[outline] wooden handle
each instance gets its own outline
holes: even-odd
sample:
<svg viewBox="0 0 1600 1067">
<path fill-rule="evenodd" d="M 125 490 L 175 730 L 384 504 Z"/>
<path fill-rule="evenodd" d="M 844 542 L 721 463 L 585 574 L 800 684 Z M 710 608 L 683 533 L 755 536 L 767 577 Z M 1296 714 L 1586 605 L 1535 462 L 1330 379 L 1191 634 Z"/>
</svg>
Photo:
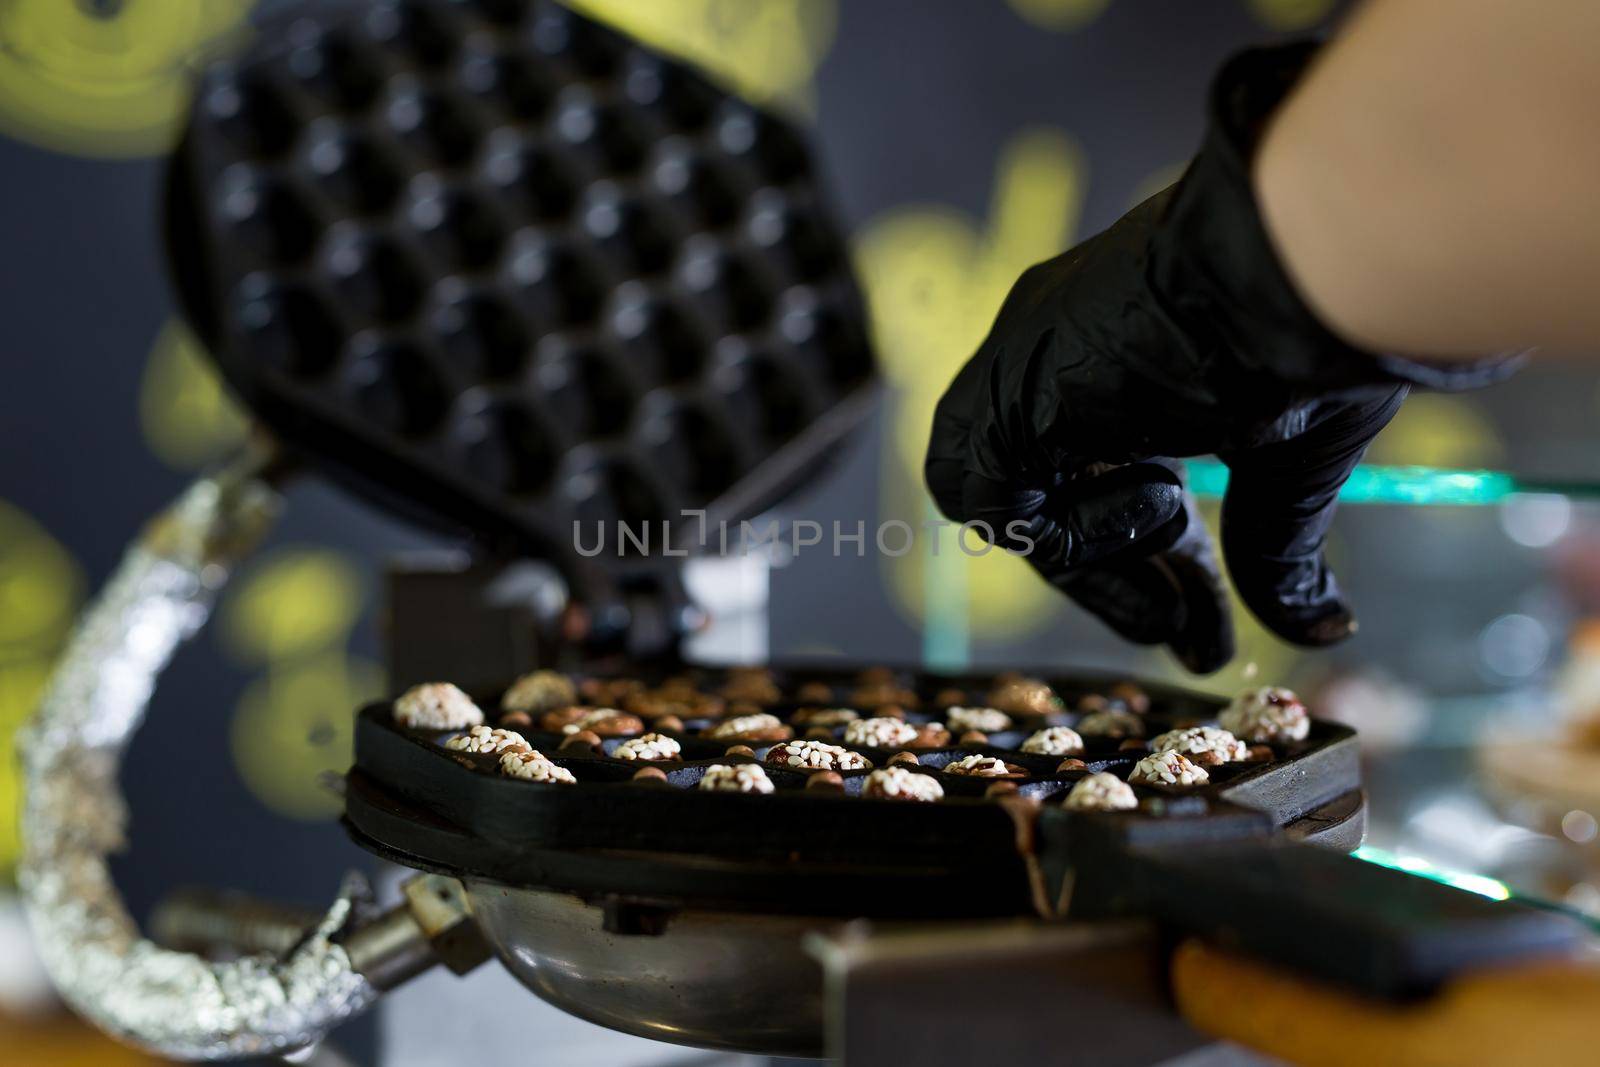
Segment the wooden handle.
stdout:
<svg viewBox="0 0 1600 1067">
<path fill-rule="evenodd" d="M 1455 979 L 1429 998 L 1406 1004 L 1365 998 L 1192 940 L 1181 943 L 1172 960 L 1172 987 L 1181 1014 L 1196 1029 L 1304 1067 L 1374 1067 L 1383 1063 L 1420 1067 L 1523 1067 L 1528 1064 L 1593 1062 L 1596 1018 L 1600 1010 L 1600 967 L 1563 959 L 1528 962 L 1485 970 Z"/>
</svg>

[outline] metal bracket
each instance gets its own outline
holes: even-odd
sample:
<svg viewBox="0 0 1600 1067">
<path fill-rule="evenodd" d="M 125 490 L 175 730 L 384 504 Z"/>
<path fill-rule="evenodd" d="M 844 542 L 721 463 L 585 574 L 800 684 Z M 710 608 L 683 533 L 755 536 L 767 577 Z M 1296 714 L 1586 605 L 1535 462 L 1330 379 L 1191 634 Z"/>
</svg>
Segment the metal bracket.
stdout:
<svg viewBox="0 0 1600 1067">
<path fill-rule="evenodd" d="M 538 564 L 477 561 L 461 552 L 406 553 L 392 561 L 386 577 L 386 664 L 391 684 L 396 688 L 446 677 L 469 691 L 490 688 L 536 666 L 556 666 L 618 653 L 633 662 L 674 653 L 684 637 L 704 623 L 704 617 L 685 591 L 679 567 L 650 563 L 619 583 L 615 597 L 598 603 L 577 602 L 553 567 Z"/>
<path fill-rule="evenodd" d="M 401 902 L 381 912 L 360 916 L 338 940 L 354 968 L 380 991 L 386 991 L 439 964 L 461 976 L 489 959 L 490 950 L 471 916 L 466 892 L 458 880 L 442 875 L 422 873 L 403 882 Z M 184 889 L 161 901 L 151 918 L 152 937 L 165 947 L 215 958 L 264 953 L 280 958 L 289 954 L 315 926 L 319 915 L 306 909 L 258 900 L 243 894 Z"/>
</svg>

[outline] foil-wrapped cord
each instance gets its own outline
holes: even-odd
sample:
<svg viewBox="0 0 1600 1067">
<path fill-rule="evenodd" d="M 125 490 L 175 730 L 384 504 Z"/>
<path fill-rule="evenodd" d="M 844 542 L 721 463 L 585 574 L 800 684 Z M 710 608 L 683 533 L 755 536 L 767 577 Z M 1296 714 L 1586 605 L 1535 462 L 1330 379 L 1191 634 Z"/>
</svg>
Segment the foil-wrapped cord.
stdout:
<svg viewBox="0 0 1600 1067">
<path fill-rule="evenodd" d="M 286 957 L 255 956 L 219 963 L 161 947 L 142 937 L 113 883 L 106 856 L 124 847 L 126 811 L 117 780 L 122 753 L 141 722 L 157 677 L 181 643 L 200 629 L 231 567 L 255 546 L 279 510 L 279 499 L 266 479 L 274 457 L 255 449 L 238 462 L 197 482 L 145 530 L 80 620 L 37 711 L 18 738 L 24 772 L 23 853 L 18 879 L 37 948 L 59 992 L 75 1010 L 112 1035 L 171 1058 L 220 1059 L 272 1054 L 305 1047 L 370 1004 L 378 994 L 336 942 L 367 894 L 364 882 L 352 876 L 324 918 Z"/>
</svg>

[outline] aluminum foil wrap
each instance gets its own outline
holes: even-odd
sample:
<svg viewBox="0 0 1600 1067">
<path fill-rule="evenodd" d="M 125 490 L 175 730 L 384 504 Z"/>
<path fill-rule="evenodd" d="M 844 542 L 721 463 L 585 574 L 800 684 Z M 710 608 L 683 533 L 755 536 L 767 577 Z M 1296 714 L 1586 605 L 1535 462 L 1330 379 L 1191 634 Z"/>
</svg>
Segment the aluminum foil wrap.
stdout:
<svg viewBox="0 0 1600 1067">
<path fill-rule="evenodd" d="M 146 529 L 77 626 L 41 704 L 19 738 L 24 774 L 24 850 L 18 878 L 38 951 L 64 999 L 79 1013 L 119 1038 L 176 1059 L 223 1059 L 282 1052 L 312 1044 L 328 1030 L 367 1007 L 378 995 L 334 940 L 365 895 L 365 885 L 352 878 L 320 924 L 285 958 L 255 956 L 219 963 L 163 948 L 142 937 L 113 883 L 105 857 L 124 846 L 126 811 L 116 778 L 124 749 L 142 719 L 156 679 L 179 645 L 202 625 L 231 565 L 252 548 L 278 511 L 277 496 L 259 475 L 271 457 L 253 453 L 242 462 L 198 482 Z"/>
</svg>

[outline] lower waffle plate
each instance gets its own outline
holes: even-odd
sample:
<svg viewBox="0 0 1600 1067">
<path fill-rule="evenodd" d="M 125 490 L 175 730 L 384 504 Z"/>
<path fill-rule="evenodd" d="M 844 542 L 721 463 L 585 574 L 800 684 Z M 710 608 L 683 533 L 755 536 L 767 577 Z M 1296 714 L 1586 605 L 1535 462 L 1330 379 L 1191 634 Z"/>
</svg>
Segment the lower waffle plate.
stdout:
<svg viewBox="0 0 1600 1067">
<path fill-rule="evenodd" d="M 860 797 L 866 770 L 843 771 L 838 791 L 806 789 L 807 773 L 767 765 L 771 794 L 717 793 L 694 788 L 708 766 L 761 760 L 767 745 L 753 745 L 754 757 L 722 754 L 728 744 L 704 739 L 706 724 L 687 719 L 676 732 L 682 759 L 658 764 L 666 779 L 635 780 L 640 763 L 611 757 L 618 739 L 575 750 L 560 733 L 522 730 L 529 742 L 573 774 L 576 784 L 530 782 L 498 775 L 495 756 L 453 752 L 442 745 L 453 731 L 413 731 L 395 724 L 389 701 L 360 712 L 346 818 L 361 843 L 403 862 L 520 885 L 713 901 L 725 906 L 841 914 L 1011 914 L 1050 910 L 1055 894 L 1044 889 L 1039 871 L 1062 870 L 1077 847 L 1201 844 L 1264 838 L 1360 789 L 1355 732 L 1314 719 L 1308 737 L 1249 760 L 1211 767 L 1207 785 L 1181 789 L 1134 786 L 1141 806 L 1129 812 L 1089 813 L 1066 810 L 1060 802 L 1083 775 L 1103 770 L 1123 779 L 1146 750 L 1141 743 L 1086 737 L 1081 769 L 1057 770 L 1061 759 L 1019 751 L 1028 729 L 994 732 L 985 743 L 916 750 L 916 772 L 937 776 L 945 798 L 929 804 Z M 945 715 L 934 700 L 981 705 L 991 678 L 901 671 L 888 688 L 909 723 L 936 721 Z M 801 711 L 793 695 L 805 684 L 814 698 L 825 685 L 837 705 L 873 714 L 852 674 L 796 667 L 770 671 L 775 691 L 763 708 L 788 723 Z M 1213 724 L 1224 703 L 1197 693 L 1140 685 L 1149 705 L 1140 717 L 1143 737 L 1182 726 Z M 1083 712 L 1068 710 L 1112 689 L 1113 679 L 1043 676 L 1061 705 L 1028 724 L 1077 725 Z M 986 796 L 992 781 L 942 773 L 950 762 L 973 754 L 997 756 L 1015 767 L 1014 792 Z M 701 671 L 698 683 L 709 692 L 726 683 L 721 673 Z M 894 752 L 851 745 L 877 767 Z"/>
</svg>

